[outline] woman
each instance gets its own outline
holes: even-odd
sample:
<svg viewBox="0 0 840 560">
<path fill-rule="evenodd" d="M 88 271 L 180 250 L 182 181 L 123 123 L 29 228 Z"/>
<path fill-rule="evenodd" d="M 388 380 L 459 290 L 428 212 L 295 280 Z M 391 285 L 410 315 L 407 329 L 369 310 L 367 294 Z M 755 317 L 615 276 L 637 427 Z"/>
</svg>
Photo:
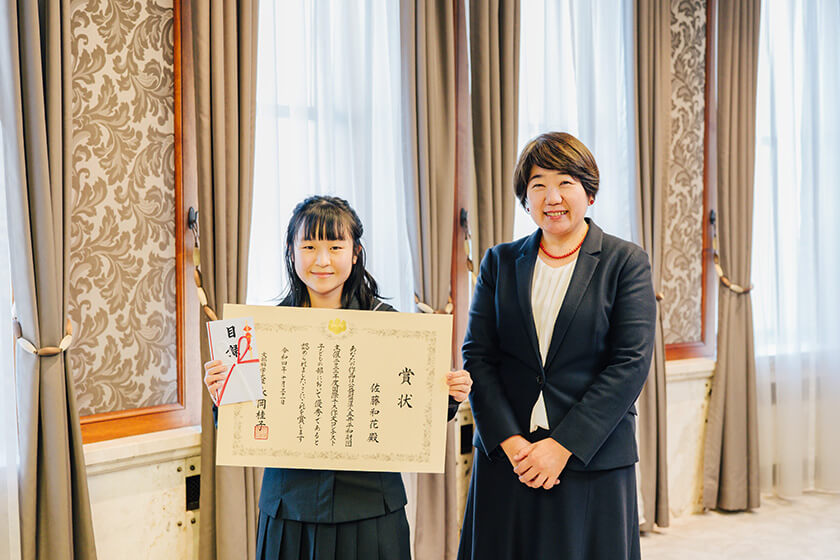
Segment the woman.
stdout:
<svg viewBox="0 0 840 560">
<path fill-rule="evenodd" d="M 634 405 L 648 374 L 654 341 L 655 303 L 648 258 L 640 247 L 605 233 L 584 214 L 597 195 L 600 175 L 593 156 L 577 138 L 565 133 L 546 133 L 532 140 L 523 149 L 513 178 L 516 195 L 539 228 L 532 236 L 492 247 L 483 259 L 472 302 L 468 327 L 462 350 L 466 369 L 471 372 L 474 384 L 470 399 L 477 428 L 473 469 L 458 559 L 562 558 L 566 560 L 638 559 L 640 555 L 634 465 L 637 460 Z"/>
<path fill-rule="evenodd" d="M 406 495 L 400 473 L 393 473 L 267 468 L 264 474 L 259 502 L 260 511 L 257 541 L 257 558 L 263 560 L 410 560 L 409 530 L 405 514 Z M 346 201 L 337 197 L 313 196 L 297 204 L 287 229 L 285 261 L 290 282 L 289 293 L 280 305 L 289 306 L 395 311 L 392 307 L 379 300 L 377 283 L 365 268 L 365 254 L 361 241 L 363 230 L 359 217 Z M 453 418 L 460 402 L 466 399 L 472 382 L 466 370 L 447 372 L 446 382 L 449 388 L 449 419 Z M 212 396 L 220 389 L 228 368 L 217 360 L 205 363 L 205 383 Z"/>
</svg>

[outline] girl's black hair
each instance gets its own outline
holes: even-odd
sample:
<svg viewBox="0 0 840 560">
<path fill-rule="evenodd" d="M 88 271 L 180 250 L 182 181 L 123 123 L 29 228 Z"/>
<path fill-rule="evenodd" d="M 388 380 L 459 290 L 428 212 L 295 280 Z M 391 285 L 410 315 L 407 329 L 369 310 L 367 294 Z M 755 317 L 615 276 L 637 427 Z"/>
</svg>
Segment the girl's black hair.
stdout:
<svg viewBox="0 0 840 560">
<path fill-rule="evenodd" d="M 361 240 L 363 233 L 363 226 L 357 214 L 347 201 L 338 197 L 317 195 L 308 197 L 295 207 L 288 225 L 286 239 L 285 261 L 289 280 L 289 289 L 286 297 L 290 297 L 292 305 L 307 307 L 311 305 L 307 286 L 296 274 L 294 262 L 294 242 L 300 231 L 304 240 L 344 240 L 348 234 L 351 238 L 356 261 L 348 278 L 343 285 L 341 301 L 342 308 L 347 308 L 354 297 L 358 299 L 361 309 L 371 309 L 375 298 L 380 298 L 376 281 L 365 269 L 365 252 Z"/>
</svg>

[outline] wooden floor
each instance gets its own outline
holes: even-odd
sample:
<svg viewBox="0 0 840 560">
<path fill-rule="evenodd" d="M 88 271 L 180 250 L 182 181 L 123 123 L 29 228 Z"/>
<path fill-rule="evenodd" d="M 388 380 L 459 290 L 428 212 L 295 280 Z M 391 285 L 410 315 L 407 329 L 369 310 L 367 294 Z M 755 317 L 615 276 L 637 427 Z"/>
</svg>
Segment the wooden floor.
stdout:
<svg viewBox="0 0 840 560">
<path fill-rule="evenodd" d="M 728 514 L 714 512 L 684 516 L 673 521 L 671 527 L 646 534 L 641 538 L 642 560 L 675 560 L 724 559 L 753 560 L 840 560 L 840 494 L 809 493 L 791 500 L 763 496 L 761 507 L 752 512 Z"/>
</svg>

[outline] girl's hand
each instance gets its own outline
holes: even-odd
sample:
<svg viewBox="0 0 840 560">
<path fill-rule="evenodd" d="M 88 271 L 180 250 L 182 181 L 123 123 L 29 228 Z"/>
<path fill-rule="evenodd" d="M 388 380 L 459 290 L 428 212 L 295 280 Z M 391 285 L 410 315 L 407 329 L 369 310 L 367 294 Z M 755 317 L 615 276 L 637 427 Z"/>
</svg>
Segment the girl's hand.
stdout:
<svg viewBox="0 0 840 560">
<path fill-rule="evenodd" d="M 449 395 L 453 397 L 459 403 L 465 401 L 470 392 L 472 384 L 472 380 L 468 371 L 464 370 L 458 370 L 456 371 L 452 371 L 447 374 L 446 382 L 449 387 Z"/>
<path fill-rule="evenodd" d="M 218 406 L 218 393 L 222 388 L 229 368 L 219 360 L 213 360 L 205 363 L 204 366 L 205 373 L 204 382 L 211 397 Z"/>
</svg>

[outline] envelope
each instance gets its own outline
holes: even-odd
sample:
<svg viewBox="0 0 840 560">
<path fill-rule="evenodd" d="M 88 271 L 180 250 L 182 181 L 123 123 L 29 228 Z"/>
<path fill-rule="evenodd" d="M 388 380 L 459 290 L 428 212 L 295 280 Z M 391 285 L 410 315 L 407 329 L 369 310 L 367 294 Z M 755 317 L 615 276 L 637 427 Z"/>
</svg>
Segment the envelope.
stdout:
<svg viewBox="0 0 840 560">
<path fill-rule="evenodd" d="M 227 376 L 220 390 L 212 397 L 217 406 L 249 401 L 255 401 L 263 397 L 263 391 L 260 358 L 257 349 L 253 318 L 235 318 L 235 319 L 212 321 L 207 324 L 211 360 L 221 360 L 227 367 Z"/>
</svg>

